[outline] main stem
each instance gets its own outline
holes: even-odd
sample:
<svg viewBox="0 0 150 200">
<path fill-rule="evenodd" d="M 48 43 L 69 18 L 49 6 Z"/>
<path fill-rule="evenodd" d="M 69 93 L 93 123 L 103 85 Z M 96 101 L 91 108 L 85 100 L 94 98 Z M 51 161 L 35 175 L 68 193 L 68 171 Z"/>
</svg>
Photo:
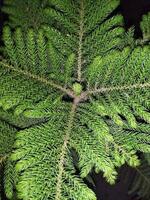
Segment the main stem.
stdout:
<svg viewBox="0 0 150 200">
<path fill-rule="evenodd" d="M 82 67 L 82 47 L 83 43 L 82 45 L 83 40 L 84 28 L 84 4 L 83 0 L 81 0 L 80 3 L 80 10 L 79 14 L 80 16 L 79 31 L 79 40 L 78 55 L 78 66 L 77 77 L 78 75 L 77 79 L 80 83 L 82 74 L 82 71 L 81 73 Z"/>
<path fill-rule="evenodd" d="M 78 103 L 78 101 L 74 100 L 74 101 L 70 114 L 68 124 L 66 131 L 65 137 L 64 138 L 64 142 L 62 147 L 61 150 L 60 158 L 58 167 L 59 169 L 58 176 L 57 176 L 56 193 L 55 200 L 61 200 L 61 191 L 62 187 L 63 179 L 62 179 L 64 171 L 64 165 L 66 153 L 69 140 L 71 131 L 73 125 L 73 121 L 75 113 L 76 108 Z"/>
</svg>

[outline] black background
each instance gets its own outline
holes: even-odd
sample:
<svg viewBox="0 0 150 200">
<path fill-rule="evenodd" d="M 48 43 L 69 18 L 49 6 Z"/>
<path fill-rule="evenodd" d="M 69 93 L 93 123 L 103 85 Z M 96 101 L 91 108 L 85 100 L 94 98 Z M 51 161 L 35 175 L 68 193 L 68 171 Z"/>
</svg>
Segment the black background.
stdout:
<svg viewBox="0 0 150 200">
<path fill-rule="evenodd" d="M 132 181 L 132 179 L 134 175 L 134 170 L 126 166 L 123 166 L 119 171 L 119 176 L 116 184 L 113 186 L 108 185 L 103 179 L 101 175 L 102 174 L 93 174 L 93 178 L 95 183 L 95 187 L 93 188 L 97 194 L 98 200 L 137 200 L 136 194 L 131 196 L 130 197 L 127 193 L 128 187 Z M 125 25 L 126 29 L 134 25 L 135 29 L 135 37 L 137 38 L 142 37 L 141 31 L 140 29 L 139 22 L 141 21 L 142 15 L 147 13 L 150 9 L 150 0 L 121 0 L 121 6 L 119 7 L 119 11 L 123 14 L 125 22 Z M 0 32 L 1 32 L 4 20 L 7 17 L 0 13 Z M 125 175 L 127 171 L 130 172 L 130 180 L 127 182 L 125 182 Z M 0 0 L 0 6 L 2 6 L 2 0 Z"/>
</svg>

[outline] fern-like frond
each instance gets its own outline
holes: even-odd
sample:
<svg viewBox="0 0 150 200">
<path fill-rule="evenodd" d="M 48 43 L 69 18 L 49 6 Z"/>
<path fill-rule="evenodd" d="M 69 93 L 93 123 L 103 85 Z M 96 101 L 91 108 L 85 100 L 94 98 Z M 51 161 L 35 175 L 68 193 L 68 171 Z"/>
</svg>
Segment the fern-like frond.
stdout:
<svg viewBox="0 0 150 200">
<path fill-rule="evenodd" d="M 150 166 L 150 154 L 148 153 L 146 154 L 145 152 L 144 156 Z"/>
<path fill-rule="evenodd" d="M 123 42 L 123 36 L 125 32 L 122 26 L 122 17 L 118 15 L 113 16 L 112 11 L 116 9 L 119 4 L 118 0 L 103 0 L 94 2 L 89 0 L 72 1 L 48 0 L 48 6 L 44 10 L 45 15 L 51 20 L 49 25 L 45 24 L 42 29 L 23 31 L 19 28 L 13 32 L 7 27 L 4 28 L 4 33 L 5 53 L 0 62 L 0 86 L 0 105 L 5 112 L 3 119 L 9 118 L 8 122 L 19 123 L 22 130 L 18 131 L 14 147 L 14 151 L 11 156 L 17 172 L 17 181 L 14 180 L 19 198 L 26 200 L 39 200 L 43 199 L 66 200 L 89 200 L 95 200 L 96 198 L 93 192 L 84 184 L 83 180 L 93 169 L 97 172 L 102 172 L 109 183 L 114 184 L 117 176 L 117 168 L 126 163 L 132 167 L 138 167 L 140 162 L 136 152 L 150 153 L 150 139 L 149 134 L 150 112 L 149 92 L 150 84 L 149 66 L 150 62 L 150 47 L 142 45 L 135 47 L 134 40 L 132 45 L 125 48 L 123 44 L 128 44 L 128 41 Z M 80 160 L 76 164 L 80 174 L 77 173 L 71 151 L 75 152 Z M 28 124 L 22 126 L 18 120 L 18 118 L 30 121 L 30 125 Z M 7 186 L 11 183 L 9 176 L 6 181 Z M 17 117 L 12 120 L 12 112 Z M 6 171 L 6 178 L 9 171 L 9 167 Z"/>
<path fill-rule="evenodd" d="M 10 126 L 6 123 L 2 121 L 0 121 L 0 139 L 1 137 L 0 142 L 0 160 L 2 161 L 1 163 L 6 160 L 9 155 L 10 152 L 11 154 L 13 144 L 14 142 L 16 129 Z"/>
<path fill-rule="evenodd" d="M 28 33 L 26 43 L 25 40 L 20 29 L 17 29 L 15 33 L 16 39 L 13 40 L 9 29 L 6 27 L 4 31 L 5 49 L 7 53 L 8 57 L 7 62 L 5 60 L 1 60 L 0 64 L 1 66 L 1 95 L 0 104 L 4 110 L 8 110 L 15 107 L 15 114 L 20 115 L 24 110 L 28 108 L 32 108 L 36 102 L 39 102 L 51 96 L 52 99 L 54 99 L 58 96 L 61 100 L 61 96 L 65 93 L 74 94 L 69 90 L 65 88 L 69 85 L 69 81 L 71 83 L 71 70 L 74 60 L 74 56 L 72 53 L 66 61 L 65 61 L 64 66 L 58 66 L 58 69 L 53 69 L 53 66 L 50 66 L 51 58 L 48 53 L 49 49 L 46 48 L 46 44 L 44 41 L 44 37 L 40 31 L 37 39 L 35 36 L 35 34 L 31 29 Z M 57 85 L 58 79 L 66 85 L 64 87 L 58 84 Z M 13 79 L 13 84 L 10 86 L 8 83 Z M 58 90 L 58 93 L 54 93 L 55 90 Z M 52 59 L 56 59 L 53 56 Z"/>
<path fill-rule="evenodd" d="M 12 162 L 10 159 L 10 155 L 11 155 L 15 139 L 15 135 L 17 131 L 14 127 L 7 124 L 7 123 L 0 120 L 0 183 L 4 183 L 5 191 L 6 196 L 11 199 L 13 196 L 13 189 L 15 185 L 14 183 L 15 179 L 15 176 L 12 174 L 15 173 L 14 166 Z M 0 186 L 0 191 L 1 191 L 1 187 Z M 0 193 L 0 198 L 1 196 L 1 192 Z M 13 165 L 13 167 L 11 166 Z"/>
<path fill-rule="evenodd" d="M 13 28 L 20 26 L 25 30 L 29 29 L 27 28 L 31 28 L 38 29 L 44 22 L 45 24 L 47 20 L 45 16 L 44 18 L 43 12 L 43 8 L 46 6 L 46 2 L 45 0 L 39 1 L 41 0 L 31 0 L 33 1 L 27 0 L 22 1 L 18 0 L 5 0 L 4 2 L 4 6 L 2 7 L 2 11 L 6 13 L 9 17 L 9 19 L 6 23 Z"/>
<path fill-rule="evenodd" d="M 20 130 L 20 129 L 24 129 L 33 125 L 39 124 L 47 121 L 47 118 L 31 118 L 33 119 L 29 118 L 25 117 L 26 116 L 15 114 L 14 116 L 14 111 L 13 109 L 11 110 L 4 111 L 1 107 L 0 110 L 0 118 L 1 120 L 6 122 L 14 127 L 15 127 Z M 22 106 L 20 108 L 22 113 Z M 18 108 L 19 110 L 19 107 Z"/>
<path fill-rule="evenodd" d="M 95 168 L 96 172 L 104 171 L 104 176 L 110 184 L 114 183 L 117 174 L 115 168 L 121 166 L 125 163 L 133 167 L 140 165 L 139 164 L 139 160 L 136 154 L 137 151 L 146 152 L 150 152 L 149 141 L 150 143 L 149 130 L 150 126 L 147 124 L 142 125 L 136 122 L 134 115 L 132 116 L 130 112 L 127 115 L 127 121 L 130 117 L 129 126 L 127 122 L 114 112 L 111 106 L 106 112 L 106 107 L 99 104 L 99 112 L 94 113 L 95 107 L 87 106 L 89 107 L 82 106 L 79 109 L 79 119 L 77 119 L 77 127 L 75 130 L 75 134 L 73 134 L 73 148 L 77 151 L 79 158 L 79 168 L 81 171 L 81 176 L 86 177 L 90 172 L 92 168 Z M 108 120 L 108 116 L 112 116 L 110 120 Z M 109 110 L 110 114 L 106 115 Z M 117 127 L 120 126 L 120 128 Z"/>
<path fill-rule="evenodd" d="M 77 56 L 77 71 L 74 72 L 76 75 L 78 81 L 82 80 L 82 76 L 85 66 L 90 62 L 97 56 L 102 56 L 109 52 L 121 43 L 121 37 L 124 33 L 123 24 L 123 18 L 119 15 L 111 17 L 111 12 L 119 5 L 119 1 L 114 0 L 110 2 L 111 1 L 96 1 L 93 5 L 93 1 L 83 1 L 85 0 L 75 2 L 73 1 L 66 1 L 62 3 L 58 0 L 59 1 L 50 1 L 51 7 L 46 8 L 45 11 L 46 15 L 51 19 L 52 25 L 48 27 L 44 27 L 44 29 L 48 38 L 52 43 L 54 47 L 58 50 L 58 53 L 65 55 L 69 55 L 70 51 L 75 53 Z"/>
<path fill-rule="evenodd" d="M 149 13 L 145 15 L 143 15 L 142 20 L 140 24 L 143 35 L 143 40 L 145 41 L 149 41 L 150 39 L 150 13 Z"/>
<path fill-rule="evenodd" d="M 132 193 L 134 194 L 136 193 L 139 197 L 144 199 L 145 200 L 149 200 L 150 196 L 150 191 L 149 193 L 150 189 L 150 167 L 146 161 L 147 160 L 143 160 L 141 166 L 137 168 L 136 167 L 136 172 L 135 177 L 133 181 L 130 186 L 129 193 L 132 194 Z"/>
<path fill-rule="evenodd" d="M 51 114 L 51 118 L 48 123 L 38 126 L 19 132 L 18 132 L 16 141 L 15 146 L 18 149 L 12 154 L 11 158 L 16 161 L 18 160 L 17 164 L 15 168 L 18 173 L 21 173 L 16 187 L 19 193 L 19 198 L 26 199 L 57 199 L 55 200 L 64 199 L 87 199 L 91 200 L 95 199 L 94 194 L 87 188 L 85 186 L 80 178 L 75 175 L 76 172 L 74 168 L 69 154 L 68 147 L 68 143 L 70 139 L 70 132 L 73 125 L 73 120 L 75 112 L 75 105 L 73 105 L 71 112 L 67 114 L 67 112 L 60 113 L 57 107 L 56 113 Z"/>
</svg>

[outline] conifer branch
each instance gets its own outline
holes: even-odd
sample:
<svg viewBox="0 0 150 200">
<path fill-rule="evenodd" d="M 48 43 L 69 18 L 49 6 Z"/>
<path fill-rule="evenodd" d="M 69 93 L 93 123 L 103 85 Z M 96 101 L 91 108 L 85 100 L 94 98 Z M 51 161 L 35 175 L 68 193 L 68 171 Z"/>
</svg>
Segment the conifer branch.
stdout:
<svg viewBox="0 0 150 200">
<path fill-rule="evenodd" d="M 18 73 L 19 74 L 25 75 L 25 76 L 33 79 L 40 82 L 46 84 L 44 85 L 49 85 L 56 89 L 57 89 L 63 92 L 64 93 L 68 94 L 70 97 L 74 98 L 74 95 L 72 91 L 63 87 L 62 86 L 57 84 L 52 81 L 46 79 L 46 78 L 38 76 L 38 75 L 33 74 L 30 72 L 20 69 L 18 69 L 14 67 L 11 65 L 9 65 L 3 62 L 0 62 L 0 66 L 1 65 L 7 68 L 8 68 L 8 69 Z"/>
<path fill-rule="evenodd" d="M 147 183 L 149 186 L 150 184 L 150 180 L 141 172 L 142 171 L 137 168 L 135 168 L 136 170 L 140 175 L 141 176 L 142 176 Z"/>
<path fill-rule="evenodd" d="M 83 0 L 81 0 L 80 5 L 80 16 L 79 31 L 79 40 L 78 55 L 78 69 L 77 74 L 78 78 L 77 79 L 80 83 L 81 79 L 81 75 L 82 65 L 82 46 L 84 31 L 84 4 Z"/>
<path fill-rule="evenodd" d="M 61 194 L 62 180 L 63 182 L 62 178 L 64 171 L 65 155 L 66 155 L 67 147 L 69 140 L 71 131 L 73 124 L 74 117 L 77 105 L 77 104 L 74 100 L 74 103 L 73 103 L 69 118 L 68 124 L 67 126 L 65 135 L 64 140 L 63 147 L 62 145 L 61 151 L 59 163 L 59 167 L 58 165 L 59 170 L 57 178 L 56 191 L 56 193 L 55 200 L 61 200 Z"/>
<path fill-rule="evenodd" d="M 27 6 L 20 3 L 16 0 L 5 6 L 5 12 L 13 18 L 9 24 L 14 28 L 22 26 L 14 32 L 8 27 L 4 28 L 3 40 L 5 45 L 3 53 L 6 60 L 0 56 L 1 89 L 0 106 L 2 110 L 1 116 L 6 113 L 3 120 L 0 124 L 1 134 L 0 165 L 4 163 L 4 182 L 2 186 L 5 196 L 11 200 L 16 194 L 23 200 L 28 199 L 32 200 L 39 199 L 68 200 L 96 200 L 96 195 L 86 185 L 83 180 L 94 168 L 96 172 L 102 172 L 107 181 L 111 184 L 115 182 L 117 175 L 116 168 L 121 167 L 125 162 L 138 171 L 139 184 L 144 195 L 147 188 L 142 188 L 143 181 L 149 186 L 149 182 L 145 168 L 136 168 L 140 164 L 136 152 L 150 153 L 149 122 L 149 102 L 146 102 L 149 95 L 150 84 L 148 75 L 150 59 L 149 60 L 150 50 L 148 45 L 134 41 L 132 32 L 125 38 L 122 15 L 115 15 L 114 10 L 119 6 L 120 0 L 108 0 L 95 2 L 82 0 L 75 3 L 71 1 L 52 0 L 44 5 L 39 10 L 40 0 L 33 1 L 30 11 L 35 11 L 32 17 L 30 12 L 20 13 L 20 7 L 25 11 Z M 69 153 L 70 145 L 74 149 L 79 159 L 74 158 L 74 164 Z M 131 101 L 125 98 L 120 98 L 120 94 L 130 91 Z M 76 176 L 76 164 L 78 164 L 80 176 Z M 74 69 L 75 59 L 76 63 L 76 77 L 74 77 Z M 7 162 L 10 155 L 13 163 Z M 39 25 L 34 27 L 37 17 Z M 121 79 L 122 73 L 125 78 L 123 83 Z M 111 74 L 113 73 L 112 81 L 109 85 Z M 109 98 L 101 94 L 110 94 Z M 137 95 L 137 101 L 135 101 L 135 91 Z M 17 138 L 12 134 L 17 132 Z M 138 186 L 134 182 L 136 191 Z M 148 30 L 143 27 L 144 33 Z M 12 120 L 13 114 L 17 116 Z M 29 31 L 27 27 L 33 27 Z M 137 120 L 141 118 L 141 124 Z M 17 173 L 17 177 L 11 175 Z M 145 90 L 142 97 L 142 90 Z M 99 98 L 92 98 L 94 95 Z M 15 124 L 9 127 L 11 123 Z"/>
<path fill-rule="evenodd" d="M 103 87 L 98 89 L 92 90 L 90 90 L 86 92 L 88 94 L 86 95 L 93 94 L 102 93 L 116 91 L 122 91 L 136 89 L 141 89 L 150 88 L 150 82 L 146 82 L 148 83 L 138 84 L 126 85 L 122 86 L 108 87 L 109 88 L 105 87 L 107 88 Z"/>
</svg>

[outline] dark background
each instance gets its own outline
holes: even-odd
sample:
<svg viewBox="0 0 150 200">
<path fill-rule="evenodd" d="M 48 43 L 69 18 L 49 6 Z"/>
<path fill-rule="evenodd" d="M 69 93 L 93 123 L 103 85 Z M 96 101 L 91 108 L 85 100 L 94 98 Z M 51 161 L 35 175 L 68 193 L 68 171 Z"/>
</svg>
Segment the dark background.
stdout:
<svg viewBox="0 0 150 200">
<path fill-rule="evenodd" d="M 93 188 L 96 193 L 99 200 L 139 200 L 136 194 L 131 195 L 133 196 L 127 194 L 128 188 L 131 182 L 135 172 L 134 170 L 126 166 L 123 166 L 119 171 L 119 176 L 117 182 L 115 186 L 111 186 L 105 182 L 101 175 L 102 174 L 93 174 L 93 179 L 95 183 L 95 187 Z M 135 29 L 135 37 L 137 38 L 142 37 L 142 35 L 139 24 L 142 18 L 142 15 L 147 13 L 150 9 L 150 0 L 121 0 L 121 5 L 118 10 L 122 13 L 124 17 L 126 30 L 132 26 L 134 25 Z M 7 17 L 0 13 L 0 34 L 2 29 L 4 19 Z M 130 173 L 130 179 L 129 181 L 125 181 L 125 176 L 127 172 Z M 3 0 L 0 0 L 0 7 L 2 6 Z M 144 199 L 139 199 L 142 200 Z"/>
<path fill-rule="evenodd" d="M 128 28 L 132 26 L 133 24 L 135 27 L 135 36 L 137 37 L 141 36 L 141 30 L 140 32 L 139 22 L 141 21 L 142 17 L 142 15 L 148 13 L 146 12 L 150 11 L 150 0 L 121 0 L 121 7 L 120 9 L 123 15 L 125 20 L 125 24 L 126 28 Z"/>
</svg>

